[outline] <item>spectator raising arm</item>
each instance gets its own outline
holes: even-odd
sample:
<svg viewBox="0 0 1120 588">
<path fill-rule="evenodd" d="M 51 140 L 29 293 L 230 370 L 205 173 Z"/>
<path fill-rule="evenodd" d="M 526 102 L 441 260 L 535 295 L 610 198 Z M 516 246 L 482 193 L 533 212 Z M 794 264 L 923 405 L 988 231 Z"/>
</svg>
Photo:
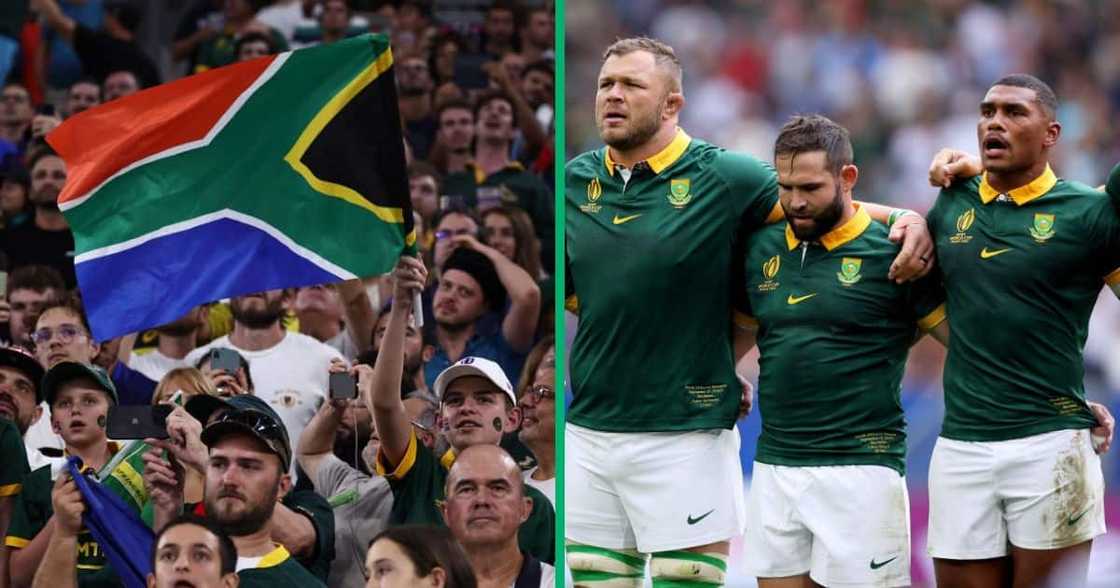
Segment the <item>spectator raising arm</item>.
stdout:
<svg viewBox="0 0 1120 588">
<path fill-rule="evenodd" d="M 318 470 L 323 460 L 332 454 L 335 435 L 340 425 L 346 400 L 331 399 L 323 403 L 317 413 L 308 424 L 301 435 L 297 449 L 297 458 L 301 467 L 312 480 L 318 479 Z M 336 364 L 331 363 L 333 372 Z"/>
<path fill-rule="evenodd" d="M 457 235 L 452 238 L 453 246 L 463 246 L 484 254 L 493 264 L 500 280 L 510 298 L 510 307 L 503 320 L 502 327 L 503 335 L 510 347 L 521 353 L 526 353 L 531 349 L 539 318 L 541 299 L 540 288 L 529 274 L 513 261 L 507 258 L 497 250 L 481 243 L 473 235 Z"/>
<path fill-rule="evenodd" d="M 75 32 L 77 28 L 77 23 L 63 12 L 56 0 L 31 0 L 31 8 L 43 16 L 46 23 L 69 43 L 73 44 Z"/>
<path fill-rule="evenodd" d="M 419 259 L 409 256 L 402 256 L 393 273 L 394 287 L 390 316 L 374 369 L 360 365 L 353 368 L 358 378 L 358 384 L 363 399 L 372 411 L 375 426 L 381 438 L 381 452 L 390 467 L 398 466 L 408 448 L 411 432 L 411 424 L 400 395 L 400 386 L 404 361 L 404 344 L 408 321 L 412 310 L 413 294 L 423 289 L 427 278 L 427 270 Z"/>
</svg>

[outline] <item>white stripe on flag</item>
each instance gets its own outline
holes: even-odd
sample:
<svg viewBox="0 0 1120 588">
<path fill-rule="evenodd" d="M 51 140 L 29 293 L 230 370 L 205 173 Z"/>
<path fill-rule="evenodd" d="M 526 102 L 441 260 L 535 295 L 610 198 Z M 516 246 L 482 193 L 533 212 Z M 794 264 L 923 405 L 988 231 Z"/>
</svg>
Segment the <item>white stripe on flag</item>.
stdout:
<svg viewBox="0 0 1120 588">
<path fill-rule="evenodd" d="M 162 237 L 186 231 L 213 222 L 225 219 L 236 221 L 256 228 L 266 233 L 294 253 L 325 271 L 343 280 L 350 280 L 359 277 L 351 272 L 331 262 L 309 249 L 297 243 L 284 233 L 261 219 L 241 212 L 227 209 L 217 211 L 169 225 L 126 241 L 85 252 L 76 256 L 74 261 L 75 265 L 126 251 Z"/>
</svg>

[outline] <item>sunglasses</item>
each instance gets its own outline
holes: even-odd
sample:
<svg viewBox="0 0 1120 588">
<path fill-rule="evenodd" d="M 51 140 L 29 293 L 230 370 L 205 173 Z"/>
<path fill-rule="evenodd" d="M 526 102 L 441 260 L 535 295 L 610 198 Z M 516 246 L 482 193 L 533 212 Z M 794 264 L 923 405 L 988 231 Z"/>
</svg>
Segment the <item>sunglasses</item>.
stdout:
<svg viewBox="0 0 1120 588">
<path fill-rule="evenodd" d="M 286 443 L 287 437 L 283 424 L 276 422 L 271 416 L 255 410 L 247 409 L 236 409 L 225 412 L 214 421 L 210 425 L 225 422 L 236 423 L 248 428 L 263 439 L 280 441 Z"/>
</svg>

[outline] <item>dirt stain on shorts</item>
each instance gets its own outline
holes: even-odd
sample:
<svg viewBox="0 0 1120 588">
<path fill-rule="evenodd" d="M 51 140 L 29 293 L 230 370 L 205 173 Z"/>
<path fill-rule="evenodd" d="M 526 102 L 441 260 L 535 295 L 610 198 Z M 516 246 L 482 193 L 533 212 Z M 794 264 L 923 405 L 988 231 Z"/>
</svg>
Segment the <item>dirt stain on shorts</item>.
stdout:
<svg viewBox="0 0 1120 588">
<path fill-rule="evenodd" d="M 1071 438 L 1070 446 L 1059 455 L 1053 470 L 1054 489 L 1052 495 L 1051 517 L 1044 517 L 1044 523 L 1048 518 L 1054 545 L 1068 545 L 1083 534 L 1083 530 L 1092 519 L 1090 515 L 1096 500 L 1089 482 L 1089 474 L 1083 449 L 1085 432 L 1079 431 Z"/>
</svg>

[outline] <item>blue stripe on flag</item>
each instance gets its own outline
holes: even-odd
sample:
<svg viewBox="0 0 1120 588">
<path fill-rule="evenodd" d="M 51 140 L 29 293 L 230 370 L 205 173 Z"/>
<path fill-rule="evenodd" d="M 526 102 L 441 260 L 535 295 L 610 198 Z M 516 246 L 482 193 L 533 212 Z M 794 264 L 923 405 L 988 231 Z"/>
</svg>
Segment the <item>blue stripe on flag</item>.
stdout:
<svg viewBox="0 0 1120 588">
<path fill-rule="evenodd" d="M 157 238 L 122 252 L 80 262 L 75 268 L 94 338 L 100 341 L 174 321 L 197 305 L 227 297 L 287 287 L 335 282 L 342 279 L 307 260 L 261 229 L 230 219 L 218 219 L 184 231 Z"/>
</svg>

